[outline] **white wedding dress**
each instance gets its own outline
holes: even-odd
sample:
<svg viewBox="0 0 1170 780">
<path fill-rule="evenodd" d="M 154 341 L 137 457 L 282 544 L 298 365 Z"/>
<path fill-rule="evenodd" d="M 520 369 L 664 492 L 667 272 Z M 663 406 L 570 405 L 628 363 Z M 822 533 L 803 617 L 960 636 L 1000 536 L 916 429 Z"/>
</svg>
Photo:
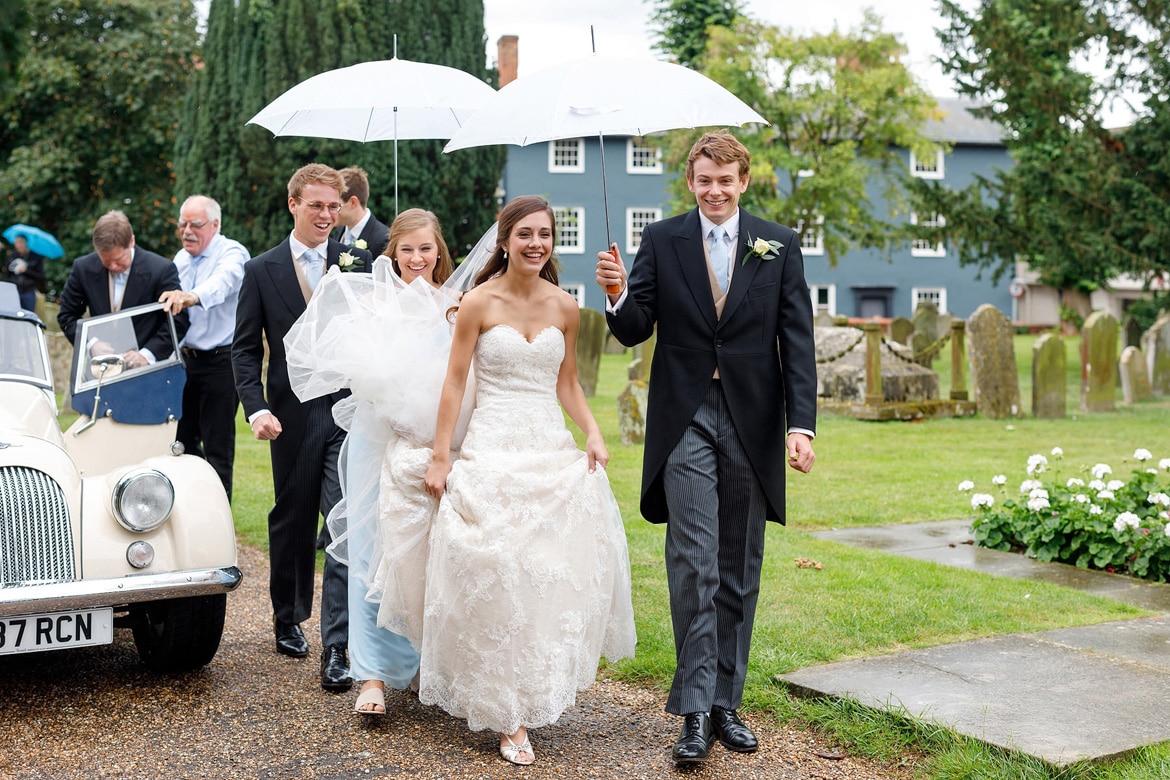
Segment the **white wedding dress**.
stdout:
<svg viewBox="0 0 1170 780">
<path fill-rule="evenodd" d="M 430 531 L 422 625 L 388 621 L 421 647 L 421 700 L 467 720 L 470 729 L 514 733 L 520 726 L 539 727 L 553 723 L 595 679 L 601 655 L 612 661 L 633 655 L 636 641 L 630 590 L 630 568 L 622 518 L 603 468 L 589 473 L 587 455 L 575 446 L 556 396 L 556 381 L 566 345 L 561 330 L 548 326 L 530 342 L 512 327 L 500 324 L 480 334 L 474 360 L 476 387 L 474 411 Z M 407 568 L 385 591 L 398 592 L 418 575 Z M 383 539 L 387 550 L 402 540 Z M 418 594 L 403 600 L 417 605 Z M 393 460 L 408 469 L 404 457 Z"/>
</svg>

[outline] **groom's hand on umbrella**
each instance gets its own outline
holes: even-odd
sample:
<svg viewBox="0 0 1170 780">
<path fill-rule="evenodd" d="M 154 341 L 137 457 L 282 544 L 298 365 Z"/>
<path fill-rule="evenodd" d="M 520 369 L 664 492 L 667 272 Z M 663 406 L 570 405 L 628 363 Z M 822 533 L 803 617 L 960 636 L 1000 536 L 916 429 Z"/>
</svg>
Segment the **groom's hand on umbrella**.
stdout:
<svg viewBox="0 0 1170 780">
<path fill-rule="evenodd" d="M 596 273 L 597 282 L 609 297 L 610 303 L 616 303 L 625 289 L 627 276 L 626 270 L 616 243 L 613 243 L 608 251 L 599 252 Z"/>
</svg>

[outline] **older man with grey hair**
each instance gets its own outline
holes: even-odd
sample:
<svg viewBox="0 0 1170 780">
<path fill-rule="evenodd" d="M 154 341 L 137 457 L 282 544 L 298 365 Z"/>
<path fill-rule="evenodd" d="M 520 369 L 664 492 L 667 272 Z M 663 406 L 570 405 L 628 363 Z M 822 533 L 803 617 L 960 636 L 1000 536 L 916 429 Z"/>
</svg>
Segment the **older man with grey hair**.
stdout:
<svg viewBox="0 0 1170 780">
<path fill-rule="evenodd" d="M 239 403 L 234 381 L 231 354 L 238 298 L 243 277 L 244 264 L 251 258 L 248 250 L 239 242 L 226 237 L 220 231 L 221 208 L 215 200 L 203 195 L 193 195 L 185 200 L 179 211 L 178 228 L 183 247 L 174 258 L 183 289 L 164 292 L 159 299 L 176 314 L 187 309 L 191 325 L 180 348 L 188 370 L 177 436 L 187 452 L 206 458 L 220 478 L 229 499 L 232 493 L 235 446 L 235 419 Z"/>
</svg>

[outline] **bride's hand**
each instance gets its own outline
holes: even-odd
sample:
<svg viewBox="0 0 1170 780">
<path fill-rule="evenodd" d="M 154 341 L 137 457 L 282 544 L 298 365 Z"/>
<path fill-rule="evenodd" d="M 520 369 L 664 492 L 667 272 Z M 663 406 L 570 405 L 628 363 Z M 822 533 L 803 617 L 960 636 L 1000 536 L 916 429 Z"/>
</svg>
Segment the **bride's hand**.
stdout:
<svg viewBox="0 0 1170 780">
<path fill-rule="evenodd" d="M 449 462 L 441 462 L 432 461 L 426 473 L 424 480 L 424 484 L 426 492 L 436 499 L 440 499 L 445 491 L 446 483 L 447 478 L 451 470 L 451 466 Z"/>
<path fill-rule="evenodd" d="M 598 466 L 605 468 L 609 460 L 609 455 L 604 443 L 603 438 L 600 433 L 587 437 L 585 450 L 588 457 L 589 468 L 589 472 L 593 473 Z"/>
</svg>

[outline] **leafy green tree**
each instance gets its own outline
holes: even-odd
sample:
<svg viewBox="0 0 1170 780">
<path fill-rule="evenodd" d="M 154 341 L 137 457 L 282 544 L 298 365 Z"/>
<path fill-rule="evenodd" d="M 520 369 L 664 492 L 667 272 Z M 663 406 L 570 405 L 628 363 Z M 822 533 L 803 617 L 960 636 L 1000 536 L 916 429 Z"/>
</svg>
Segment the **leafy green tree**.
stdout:
<svg viewBox="0 0 1170 780">
<path fill-rule="evenodd" d="M 732 28 L 713 28 L 702 72 L 741 98 L 770 122 L 770 126 L 749 126 L 736 134 L 752 153 L 752 184 L 741 200 L 747 209 L 780 223 L 810 228 L 821 219 L 826 253 L 832 263 L 854 246 L 889 250 L 908 238 L 910 229 L 900 212 L 906 204 L 905 186 L 909 178 L 901 148 L 932 155 L 936 147 L 924 134 L 925 123 L 938 112 L 934 101 L 899 61 L 906 51 L 895 35 L 883 31 L 879 18 L 868 12 L 858 30 L 803 36 L 740 17 Z M 673 134 L 667 157 L 680 166 L 695 133 Z M 891 213 L 877 214 L 869 193 L 876 183 L 891 207 Z M 677 186 L 678 205 L 689 201 L 681 176 Z"/>
<path fill-rule="evenodd" d="M 113 207 L 125 210 L 142 245 L 166 252 L 173 243 L 172 155 L 176 122 L 197 42 L 195 13 L 190 0 L 26 0 L 31 21 L 21 42 L 20 80 L 11 99 L 0 113 L 0 187 L 10 220 L 36 224 L 57 234 L 69 256 L 91 251 L 90 235 L 95 218 Z M 47 271 L 57 288 L 69 271 L 69 258 L 49 263 Z"/>
<path fill-rule="evenodd" d="M 995 277 L 1014 272 L 1014 261 L 1023 260 L 1048 284 L 1061 289 L 1092 289 L 1125 272 L 1149 279 L 1170 269 L 1170 167 L 1166 158 L 1170 111 L 1165 95 L 1170 83 L 1166 38 L 1170 23 L 1165 0 L 982 0 L 975 8 L 944 0 L 940 7 L 947 24 L 940 32 L 944 68 L 954 79 L 960 93 L 987 104 L 982 113 L 1003 125 L 1013 167 L 977 179 L 972 186 L 958 193 L 936 183 L 919 182 L 916 196 L 949 216 L 942 234 L 958 248 L 961 260 L 991 270 Z M 1128 88 L 1149 94 L 1131 127 L 1114 131 L 1101 124 L 1105 108 Z M 1096 67 L 1085 66 L 1094 57 Z"/>
<path fill-rule="evenodd" d="M 652 18 L 659 30 L 655 48 L 674 57 L 678 63 L 697 70 L 700 60 L 707 48 L 708 28 L 713 26 L 730 27 L 743 12 L 742 3 L 737 0 L 657 0 Z"/>
<path fill-rule="evenodd" d="M 179 197 L 199 191 L 219 199 L 224 209 L 224 230 L 258 253 L 278 242 L 291 228 L 284 192 L 289 175 L 301 165 L 317 160 L 338 168 L 358 164 L 371 174 L 371 209 L 387 222 L 394 216 L 393 142 L 356 143 L 314 138 L 273 137 L 267 129 L 245 123 L 285 90 L 318 73 L 364 61 L 391 58 L 397 33 L 400 58 L 456 67 L 488 81 L 494 77 L 484 68 L 483 2 L 441 0 L 437 2 L 369 0 L 281 0 L 211 0 L 203 65 L 191 87 L 176 147 Z M 504 152 L 500 147 L 442 155 L 443 140 L 399 142 L 399 208 L 424 207 L 438 214 L 454 254 L 469 248 L 495 217 L 494 192 L 503 166 Z M 306 48 L 306 30 L 312 30 L 313 49 Z"/>
<path fill-rule="evenodd" d="M 0 7 L 0 104 L 2 104 L 16 79 L 24 42 L 22 36 L 29 22 L 29 17 L 24 0 L 6 0 Z"/>
</svg>

